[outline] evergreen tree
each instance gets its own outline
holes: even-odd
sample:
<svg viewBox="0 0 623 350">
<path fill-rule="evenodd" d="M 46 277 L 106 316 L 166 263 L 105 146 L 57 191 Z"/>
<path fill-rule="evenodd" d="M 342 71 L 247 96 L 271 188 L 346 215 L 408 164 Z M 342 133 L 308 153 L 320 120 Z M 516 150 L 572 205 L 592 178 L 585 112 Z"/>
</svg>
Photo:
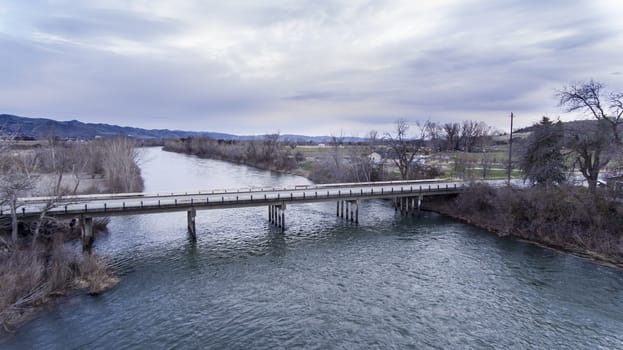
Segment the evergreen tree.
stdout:
<svg viewBox="0 0 623 350">
<path fill-rule="evenodd" d="M 533 184 L 537 184 L 547 186 L 554 184 L 560 184 L 566 180 L 565 174 L 567 169 L 562 152 L 562 147 L 564 136 L 563 124 L 559 121 L 554 124 L 548 117 L 543 117 L 540 123 L 534 125 L 534 130 L 527 140 L 526 146 L 518 164 L 524 173 L 524 180 L 528 180 Z"/>
</svg>

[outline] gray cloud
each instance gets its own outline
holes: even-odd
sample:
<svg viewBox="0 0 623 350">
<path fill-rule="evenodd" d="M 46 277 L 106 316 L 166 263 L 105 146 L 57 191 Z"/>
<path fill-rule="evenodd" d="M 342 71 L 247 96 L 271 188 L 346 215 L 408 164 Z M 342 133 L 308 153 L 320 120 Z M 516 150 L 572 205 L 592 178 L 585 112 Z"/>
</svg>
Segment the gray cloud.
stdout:
<svg viewBox="0 0 623 350">
<path fill-rule="evenodd" d="M 135 13 L 116 10 L 88 9 L 77 13 L 56 15 L 43 18 L 35 23 L 36 28 L 41 32 L 72 38 L 91 39 L 105 37 L 115 37 L 136 40 L 153 40 L 163 36 L 172 36 L 177 33 L 183 28 L 183 24 L 171 19 L 148 17 Z"/>
<path fill-rule="evenodd" d="M 370 129 L 389 131 L 397 118 L 446 120 L 479 119 L 505 129 L 510 110 L 518 114 L 518 125 L 532 123 L 545 114 L 559 114 L 553 92 L 570 81 L 595 78 L 618 90 L 623 88 L 616 72 L 621 72 L 619 47 L 623 44 L 623 30 L 615 13 L 622 8 L 617 2 L 461 1 L 450 0 L 428 5 L 396 0 L 353 2 L 334 0 L 299 2 L 272 0 L 251 3 L 234 1 L 210 2 L 188 0 L 175 3 L 153 0 L 148 8 L 132 1 L 60 3 L 13 1 L 0 15 L 0 53 L 3 63 L 0 69 L 4 83 L 0 88 L 0 112 L 155 128 L 196 129 L 243 133 L 271 132 L 325 134 L 343 130 L 348 134 L 363 134 Z"/>
</svg>

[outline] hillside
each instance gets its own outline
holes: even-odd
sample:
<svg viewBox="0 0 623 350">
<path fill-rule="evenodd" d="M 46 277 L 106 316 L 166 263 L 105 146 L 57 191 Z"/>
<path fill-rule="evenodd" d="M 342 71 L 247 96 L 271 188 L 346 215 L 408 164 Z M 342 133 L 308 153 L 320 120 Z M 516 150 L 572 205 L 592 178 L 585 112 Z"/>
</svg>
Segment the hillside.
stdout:
<svg viewBox="0 0 623 350">
<path fill-rule="evenodd" d="M 170 139 L 190 137 L 207 137 L 226 140 L 246 140 L 261 139 L 264 135 L 242 136 L 223 133 L 203 131 L 191 131 L 160 129 L 146 129 L 98 123 L 84 123 L 76 120 L 66 121 L 59 121 L 43 118 L 29 118 L 6 114 L 0 114 L 0 130 L 2 134 L 43 139 L 53 136 L 62 138 L 77 139 L 93 139 L 99 137 L 105 138 L 123 136 L 138 139 Z M 331 137 L 325 136 L 281 135 L 282 141 L 299 142 L 307 142 L 322 143 L 331 141 Z M 344 142 L 354 142 L 363 140 L 359 138 L 348 137 L 344 138 Z"/>
<path fill-rule="evenodd" d="M 84 123 L 76 120 L 66 121 L 58 121 L 50 119 L 40 118 L 28 118 L 5 114 L 0 114 L 0 128 L 4 134 L 33 137 L 38 139 L 42 138 L 46 138 L 53 135 L 62 138 L 87 139 L 92 139 L 98 137 L 105 137 L 123 136 L 142 139 L 175 138 L 195 136 L 207 136 L 216 138 L 231 139 L 237 138 L 237 136 L 228 134 L 218 133 L 186 131 L 162 129 L 145 129 L 105 124 Z"/>
</svg>

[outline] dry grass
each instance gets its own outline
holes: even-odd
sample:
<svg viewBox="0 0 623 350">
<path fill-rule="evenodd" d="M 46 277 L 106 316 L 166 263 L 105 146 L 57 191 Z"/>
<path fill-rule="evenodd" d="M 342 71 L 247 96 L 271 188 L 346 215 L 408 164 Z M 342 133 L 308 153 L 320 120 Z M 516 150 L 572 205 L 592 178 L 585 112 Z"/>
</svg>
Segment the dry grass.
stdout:
<svg viewBox="0 0 623 350">
<path fill-rule="evenodd" d="M 105 261 L 93 255 L 82 256 L 66 248 L 60 239 L 49 244 L 17 248 L 0 253 L 0 324 L 5 331 L 11 331 L 30 316 L 38 307 L 48 302 L 50 298 L 62 294 L 71 289 L 88 289 L 90 294 L 97 294 L 117 283 L 118 279 L 113 275 Z"/>
<path fill-rule="evenodd" d="M 599 256 L 603 259 L 623 265 L 623 207 L 604 193 L 591 193 L 584 188 L 564 187 L 520 189 L 512 188 L 492 188 L 488 186 L 475 184 L 467 191 L 459 195 L 453 202 L 437 205 L 432 208 L 503 235 L 512 235 L 519 238 L 572 252 L 594 256 Z"/>
<path fill-rule="evenodd" d="M 74 278 L 73 283 L 74 287 L 80 289 L 88 289 L 89 294 L 96 295 L 116 285 L 120 280 L 114 275 L 105 259 L 91 255 L 84 255 L 81 262 L 77 276 Z"/>
</svg>

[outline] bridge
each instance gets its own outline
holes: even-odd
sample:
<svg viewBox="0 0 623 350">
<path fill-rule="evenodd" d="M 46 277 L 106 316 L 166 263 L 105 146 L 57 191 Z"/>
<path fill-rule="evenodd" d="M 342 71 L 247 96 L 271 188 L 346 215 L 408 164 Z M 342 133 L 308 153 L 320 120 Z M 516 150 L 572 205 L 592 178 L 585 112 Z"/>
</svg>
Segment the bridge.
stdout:
<svg viewBox="0 0 623 350">
<path fill-rule="evenodd" d="M 250 187 L 231 190 L 223 189 L 178 193 L 137 193 L 78 195 L 58 197 L 32 197 L 19 199 L 20 206 L 16 214 L 20 221 L 32 221 L 38 219 L 44 215 L 61 219 L 79 219 L 82 235 L 84 250 L 90 250 L 93 240 L 93 218 L 156 213 L 186 211 L 188 230 L 191 237 L 196 240 L 195 216 L 198 210 L 268 206 L 268 222 L 285 231 L 285 211 L 287 205 L 319 202 L 336 201 L 336 215 L 354 223 L 359 223 L 359 201 L 367 199 L 392 199 L 396 209 L 405 214 L 420 209 L 424 196 L 458 194 L 466 185 L 461 181 L 423 180 L 415 181 L 398 181 L 312 185 L 299 185 L 288 187 Z M 11 217 L 10 207 L 0 207 L 0 217 Z"/>
</svg>

